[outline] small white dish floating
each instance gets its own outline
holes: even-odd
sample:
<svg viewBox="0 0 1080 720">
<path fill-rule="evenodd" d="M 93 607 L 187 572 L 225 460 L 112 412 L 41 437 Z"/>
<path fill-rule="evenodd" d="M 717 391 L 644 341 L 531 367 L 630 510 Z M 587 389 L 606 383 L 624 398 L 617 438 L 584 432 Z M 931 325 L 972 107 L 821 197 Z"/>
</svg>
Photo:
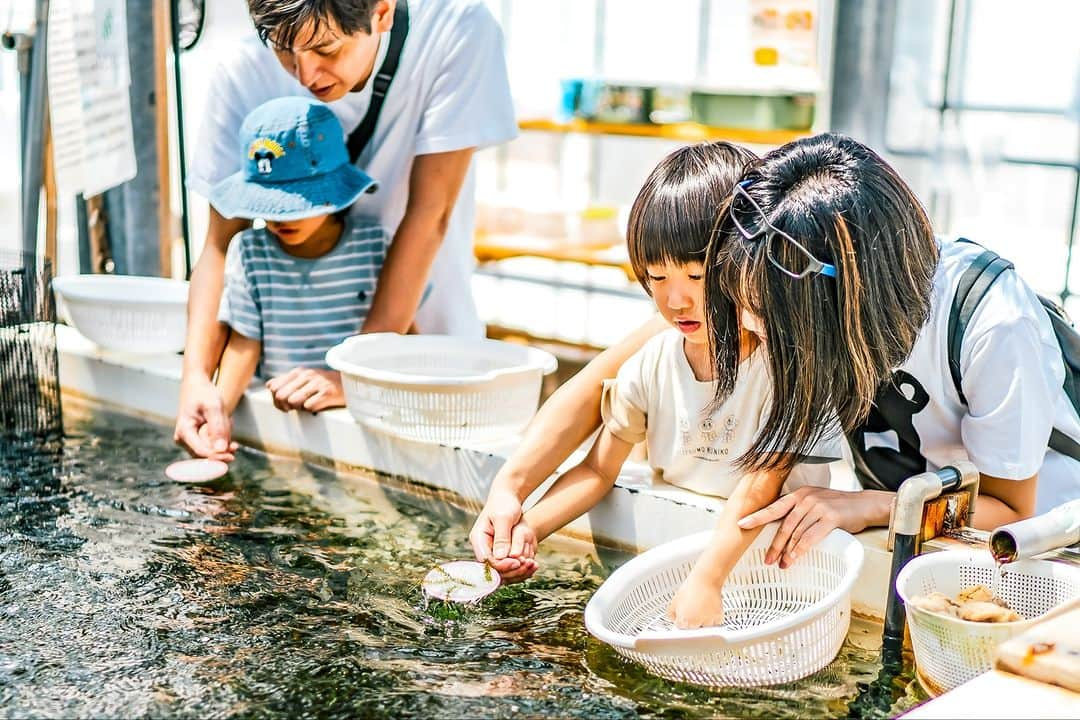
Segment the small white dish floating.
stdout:
<svg viewBox="0 0 1080 720">
<path fill-rule="evenodd" d="M 438 565 L 430 570 L 422 581 L 423 590 L 427 596 L 440 600 L 459 603 L 475 603 L 494 592 L 500 585 L 501 579 L 499 573 L 486 563 L 471 561 L 450 561 Z"/>
<path fill-rule="evenodd" d="M 196 458 L 173 463 L 166 467 L 165 474 L 168 478 L 176 482 L 196 484 L 210 482 L 224 476 L 228 471 L 228 465 L 221 461 L 208 459 Z"/>
</svg>

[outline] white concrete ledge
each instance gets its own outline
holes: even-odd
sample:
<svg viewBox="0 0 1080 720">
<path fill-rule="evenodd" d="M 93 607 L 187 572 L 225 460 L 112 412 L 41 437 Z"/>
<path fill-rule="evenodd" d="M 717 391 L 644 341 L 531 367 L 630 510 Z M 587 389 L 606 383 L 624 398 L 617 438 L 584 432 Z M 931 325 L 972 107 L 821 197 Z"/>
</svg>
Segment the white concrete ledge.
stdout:
<svg viewBox="0 0 1080 720">
<path fill-rule="evenodd" d="M 915 708 L 901 717 L 907 720 L 976 719 L 1059 718 L 1074 719 L 1080 717 L 1080 695 L 1066 689 L 1038 682 L 997 670 L 991 670 L 952 690 Z"/>
<path fill-rule="evenodd" d="M 453 493 L 465 507 L 479 508 L 495 475 L 516 444 L 512 442 L 493 446 L 455 447 L 409 441 L 361 427 L 344 409 L 314 414 L 277 411 L 265 389 L 252 387 L 238 408 L 234 418 L 234 437 L 243 443 L 279 454 L 290 455 L 341 468 L 361 469 L 401 478 Z M 123 412 L 146 415 L 171 424 L 176 412 L 182 362 L 178 355 L 146 356 L 101 351 L 70 327 L 57 326 L 61 384 L 65 392 Z M 641 550 L 690 533 L 711 528 L 724 501 L 697 495 L 671 486 L 642 486 L 642 467 L 629 464 L 615 489 L 595 508 L 566 529 L 567 534 L 618 547 Z M 891 559 L 885 549 L 887 532 L 876 530 L 859 534 L 867 552 L 862 574 L 852 594 L 855 612 L 873 618 L 883 618 Z M 530 500 L 534 500 L 547 489 L 545 483 Z"/>
</svg>

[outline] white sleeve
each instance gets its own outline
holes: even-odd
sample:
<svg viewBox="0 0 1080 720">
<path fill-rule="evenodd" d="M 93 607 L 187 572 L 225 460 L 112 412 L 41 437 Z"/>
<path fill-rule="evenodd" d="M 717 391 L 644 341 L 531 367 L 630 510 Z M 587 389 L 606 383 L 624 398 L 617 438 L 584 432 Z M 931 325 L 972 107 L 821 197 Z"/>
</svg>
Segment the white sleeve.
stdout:
<svg viewBox="0 0 1080 720">
<path fill-rule="evenodd" d="M 601 401 L 601 415 L 603 424 L 617 437 L 631 443 L 637 443 L 645 440 L 652 397 L 655 393 L 659 362 L 666 347 L 665 332 L 653 338 L 623 363 L 614 380 L 605 380 Z"/>
<path fill-rule="evenodd" d="M 485 4 L 477 3 L 467 9 L 444 41 L 447 45 L 444 59 L 433 80 L 425 101 L 416 139 L 415 154 L 420 155 L 446 152 L 474 147 L 478 149 L 509 141 L 518 135 L 507 71 L 504 42 L 501 28 Z"/>
<path fill-rule="evenodd" d="M 971 461 L 984 473 L 992 476 L 1018 480 L 1030 477 L 1038 472 L 1043 463 L 1055 416 L 1058 398 L 1062 391 L 1064 368 L 1060 350 L 1048 327 L 1044 327 L 1034 312 L 1044 313 L 1037 304 L 1030 313 L 992 324 L 983 332 L 966 338 L 961 356 L 962 385 L 968 404 L 966 415 L 961 418 L 961 437 Z M 1028 297 L 1014 300 L 1030 305 L 1039 301 L 1028 291 Z"/>
<path fill-rule="evenodd" d="M 239 146 L 239 129 L 249 109 L 244 99 L 247 95 L 239 90 L 233 78 L 233 63 L 223 62 L 218 65 L 208 90 L 205 109 L 195 145 L 187 148 L 188 165 L 187 172 L 187 188 L 207 199 L 212 187 L 226 177 L 240 170 L 242 152 Z"/>
<path fill-rule="evenodd" d="M 601 402 L 601 415 L 603 424 L 613 435 L 626 442 L 633 444 L 643 441 L 646 437 L 648 410 L 647 398 L 648 394 L 644 376 L 645 348 L 641 349 L 628 359 L 620 368 L 615 379 L 604 381 Z"/>
</svg>

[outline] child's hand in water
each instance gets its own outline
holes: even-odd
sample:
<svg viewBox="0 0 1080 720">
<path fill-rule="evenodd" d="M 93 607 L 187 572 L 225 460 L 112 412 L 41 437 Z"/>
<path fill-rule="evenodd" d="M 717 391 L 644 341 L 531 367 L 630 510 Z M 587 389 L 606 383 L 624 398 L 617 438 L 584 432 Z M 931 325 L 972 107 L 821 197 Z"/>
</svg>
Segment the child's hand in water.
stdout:
<svg viewBox="0 0 1080 720">
<path fill-rule="evenodd" d="M 222 453 L 212 454 L 205 456 L 211 459 L 219 459 L 225 462 L 231 462 L 234 458 L 239 446 L 236 442 L 231 440 L 231 419 L 226 417 L 226 423 L 223 429 L 224 433 L 223 437 L 227 444 L 228 454 Z M 209 424 L 204 424 L 196 431 L 199 438 L 203 443 L 208 448 L 213 446 L 214 438 L 211 437 Z M 203 457 L 195 453 L 191 453 L 196 457 Z"/>
<path fill-rule="evenodd" d="M 511 545 L 509 558 L 516 560 L 519 564 L 518 568 L 512 571 L 500 573 L 504 584 L 519 582 L 529 579 L 537 570 L 539 566 L 535 558 L 538 541 L 535 531 L 531 528 L 523 517 L 513 528 L 511 532 Z"/>
<path fill-rule="evenodd" d="M 720 587 L 708 580 L 699 577 L 692 573 L 683 583 L 668 606 L 666 616 L 679 628 L 688 629 L 720 625 L 723 621 L 724 613 Z"/>
<path fill-rule="evenodd" d="M 508 552 L 499 565 L 491 565 L 501 572 L 502 584 L 510 584 L 527 580 L 538 570 L 538 563 L 535 558 L 538 541 L 534 531 L 522 517 L 511 529 L 510 546 Z"/>
<path fill-rule="evenodd" d="M 499 572 L 504 584 L 525 581 L 534 574 L 538 566 L 534 558 L 537 542 L 536 534 L 524 520 L 521 502 L 510 493 L 494 492 L 489 497 L 472 528 L 469 537 L 477 561 L 486 562 Z"/>
</svg>

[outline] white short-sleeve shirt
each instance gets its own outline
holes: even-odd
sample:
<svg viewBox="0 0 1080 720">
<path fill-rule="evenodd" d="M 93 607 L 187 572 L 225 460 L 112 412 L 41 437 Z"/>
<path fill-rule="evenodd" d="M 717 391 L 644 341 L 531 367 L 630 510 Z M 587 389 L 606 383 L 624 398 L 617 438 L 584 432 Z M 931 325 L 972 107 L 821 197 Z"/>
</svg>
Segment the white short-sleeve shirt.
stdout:
<svg viewBox="0 0 1080 720">
<path fill-rule="evenodd" d="M 911 474 L 941 468 L 959 460 L 970 460 L 984 475 L 1017 480 L 1039 474 L 1037 506 L 1039 513 L 1080 495 L 1080 463 L 1047 448 L 1053 427 L 1080 442 L 1080 420 L 1063 388 L 1064 366 L 1061 351 L 1047 314 L 1032 289 L 1012 270 L 998 277 L 976 310 L 966 330 L 960 356 L 962 387 L 968 403 L 964 406 L 956 392 L 948 364 L 948 321 L 953 297 L 962 274 L 984 250 L 978 245 L 942 238 L 940 258 L 934 279 L 929 320 L 920 332 L 910 355 L 893 377 L 899 391 L 892 400 L 902 408 L 905 427 L 899 435 L 893 427 L 874 427 L 874 414 L 862 432 L 852 437 L 853 448 L 876 463 L 903 465 Z M 901 434 L 915 437 L 917 448 L 901 440 Z"/>
<path fill-rule="evenodd" d="M 685 354 L 683 334 L 672 328 L 651 339 L 621 367 L 615 380 L 605 383 L 601 412 L 606 428 L 625 442 L 647 442 L 648 461 L 655 474 L 666 482 L 701 494 L 729 497 L 744 474 L 733 463 L 752 447 L 768 415 L 772 386 L 764 348 L 760 347 L 740 363 L 736 388 L 720 406 L 711 408 L 717 384 L 696 379 Z M 841 435 L 835 430 L 815 446 L 813 453 L 794 468 L 786 484 L 787 489 L 807 484 L 829 486 L 828 462 L 841 458 Z"/>
<path fill-rule="evenodd" d="M 508 141 L 517 135 L 501 29 L 482 0 L 409 0 L 410 27 L 395 77 L 387 94 L 372 138 L 356 164 L 379 182 L 378 192 L 362 196 L 353 207 L 353 215 L 376 218 L 393 236 L 404 216 L 409 194 L 409 178 L 414 156 L 472 148 L 479 149 Z M 274 53 L 253 34 L 238 43 L 233 53 L 220 64 L 212 81 L 198 142 L 190 150 L 189 188 L 206 197 L 211 186 L 241 168 L 240 126 L 247 113 L 264 102 L 282 96 L 314 97 L 281 66 Z M 470 169 L 431 271 L 431 291 L 417 314 L 417 325 L 421 332 L 479 336 L 484 333 L 472 296 L 474 209 L 474 169 Z M 371 80 L 361 89 L 329 104 L 347 135 L 361 123 L 371 99 Z M 389 43 L 389 32 L 381 37 L 375 68 L 380 67 Z"/>
</svg>

